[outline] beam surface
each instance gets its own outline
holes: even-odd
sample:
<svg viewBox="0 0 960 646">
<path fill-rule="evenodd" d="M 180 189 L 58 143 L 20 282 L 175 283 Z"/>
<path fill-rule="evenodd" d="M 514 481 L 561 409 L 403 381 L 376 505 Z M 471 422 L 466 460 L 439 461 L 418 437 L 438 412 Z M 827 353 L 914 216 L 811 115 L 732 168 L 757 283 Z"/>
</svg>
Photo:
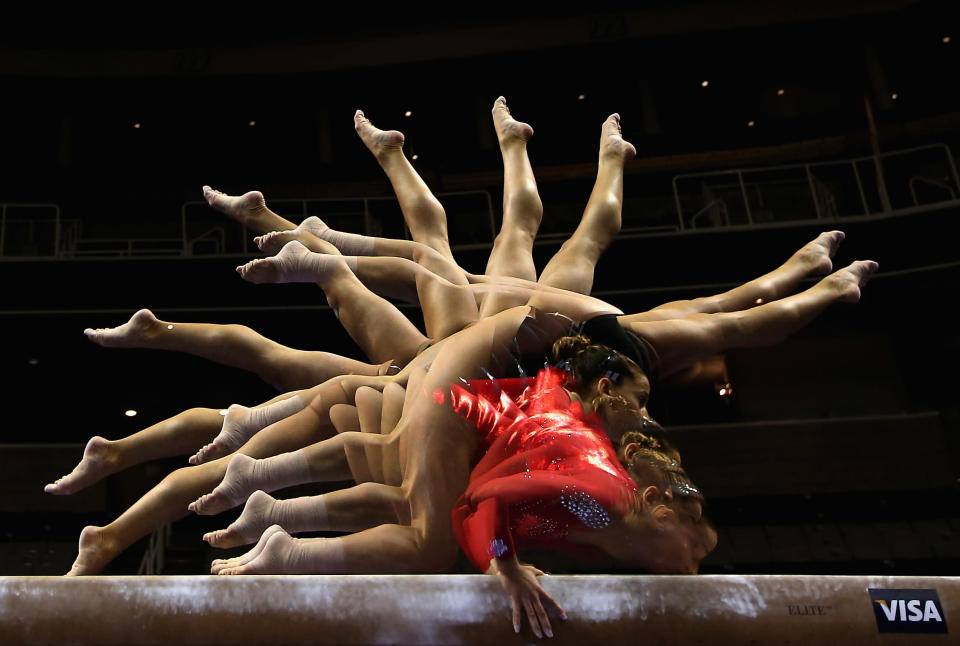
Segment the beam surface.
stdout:
<svg viewBox="0 0 960 646">
<path fill-rule="evenodd" d="M 0 577 L 0 644 L 359 644 L 525 644 L 537 641 L 528 626 L 517 636 L 510 627 L 508 602 L 497 581 L 489 576 L 436 575 L 432 576 L 325 576 Z M 960 630 L 960 577 L 818 576 L 557 576 L 544 579 L 544 585 L 570 616 L 566 622 L 554 620 L 555 644 L 732 644 L 878 644 L 957 643 L 944 629 Z M 934 634 L 880 632 L 881 605 L 895 617 L 883 625 L 894 630 L 940 630 Z M 916 620 L 909 600 L 920 599 L 913 607 L 927 610 L 924 620 Z M 935 597 L 934 611 L 923 605 Z"/>
</svg>

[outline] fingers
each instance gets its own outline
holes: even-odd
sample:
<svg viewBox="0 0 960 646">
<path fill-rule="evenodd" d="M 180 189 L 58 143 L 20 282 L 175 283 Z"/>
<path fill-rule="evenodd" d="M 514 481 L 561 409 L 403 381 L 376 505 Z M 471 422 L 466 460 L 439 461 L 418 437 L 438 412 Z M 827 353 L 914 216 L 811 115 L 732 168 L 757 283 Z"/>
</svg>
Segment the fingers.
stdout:
<svg viewBox="0 0 960 646">
<path fill-rule="evenodd" d="M 539 598 L 534 600 L 533 605 L 536 611 L 538 620 L 543 632 L 549 637 L 553 637 L 552 629 L 546 612 Z"/>
<path fill-rule="evenodd" d="M 552 597 L 545 591 L 541 589 L 541 601 L 547 605 L 547 609 L 556 612 L 562 620 L 566 621 L 567 617 L 566 613 Z"/>
<path fill-rule="evenodd" d="M 524 597 L 523 602 L 529 622 L 534 633 L 537 638 L 542 638 L 543 634 L 540 628 L 537 612 L 534 608 L 533 604 L 528 598 Z"/>
<path fill-rule="evenodd" d="M 521 629 L 522 618 L 521 615 L 520 605 L 515 597 L 512 600 L 512 617 L 513 625 L 515 633 L 519 633 Z"/>
</svg>

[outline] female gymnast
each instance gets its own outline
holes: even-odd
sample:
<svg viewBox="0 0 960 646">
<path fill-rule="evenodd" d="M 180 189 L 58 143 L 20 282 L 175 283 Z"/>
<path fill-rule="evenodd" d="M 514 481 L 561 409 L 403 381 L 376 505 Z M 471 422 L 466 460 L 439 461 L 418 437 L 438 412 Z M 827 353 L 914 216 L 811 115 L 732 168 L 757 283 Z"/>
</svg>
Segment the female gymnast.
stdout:
<svg viewBox="0 0 960 646">
<path fill-rule="evenodd" d="M 840 271 L 802 294 L 736 314 L 722 313 L 699 318 L 695 315 L 676 333 L 653 323 L 648 338 L 657 337 L 661 347 L 655 346 L 662 356 L 678 355 L 676 360 L 705 351 L 712 354 L 716 349 L 769 341 L 798 327 L 833 301 L 854 300 L 859 296 L 859 286 L 873 268 L 862 263 Z M 159 524 L 183 515 L 187 503 L 221 480 L 225 466 L 224 461 L 218 460 L 207 465 L 179 470 L 170 476 L 117 520 L 104 528 L 87 528 L 81 536 L 81 553 L 73 570 L 75 574 L 97 571 L 121 549 Z M 332 432 L 326 413 L 335 403 L 347 402 L 359 386 L 365 383 L 380 387 L 392 381 L 399 383 L 397 377 L 340 377 L 326 387 L 321 397 L 312 399 L 309 406 L 292 416 L 275 424 L 253 438 L 243 449 L 244 454 L 263 457 L 301 447 Z M 484 325 L 478 324 L 462 332 L 457 344 L 469 343 L 471 338 L 495 331 L 503 320 L 492 320 Z M 417 370 L 436 357 L 446 342 L 442 341 L 421 355 L 423 359 Z M 675 352 L 671 343 L 692 344 L 685 352 Z M 719 333 L 723 340 L 707 339 Z M 830 259 L 824 250 L 818 254 Z M 516 327 L 508 333 L 515 334 Z"/>
<path fill-rule="evenodd" d="M 454 285 L 462 290 L 471 280 L 474 302 L 482 300 L 486 314 L 501 306 L 527 302 L 533 291 L 560 293 L 553 284 L 589 293 L 595 261 L 619 229 L 623 161 L 634 153 L 634 147 L 623 140 L 615 114 L 602 127 L 597 181 L 578 229 L 549 264 L 537 284 L 525 279 L 532 277 L 531 242 L 543 212 L 525 148 L 533 130 L 527 124 L 513 120 L 501 96 L 492 111 L 504 161 L 504 224 L 486 269 L 498 279 L 467 274 L 453 262 L 446 237 L 445 211 L 402 153 L 403 134 L 378 130 L 359 112 L 355 117 L 356 131 L 387 172 L 415 241 L 374 238 L 332 231 L 315 218 L 298 227 L 267 209 L 258 191 L 233 198 L 204 187 L 209 204 L 257 232 L 298 230 L 257 239 L 270 251 L 294 238 L 311 248 L 336 255 L 337 249 L 309 234 L 310 230 L 341 246 L 346 253 L 373 253 L 391 258 L 363 257 L 318 266 L 329 268 L 316 275 L 344 325 L 374 363 L 367 364 L 325 353 L 297 351 L 277 344 L 244 327 L 160 321 L 144 309 L 119 328 L 86 331 L 93 340 L 108 346 L 164 348 L 188 352 L 253 371 L 280 387 L 306 389 L 339 374 L 377 375 L 386 373 L 390 364 L 402 364 L 430 342 L 395 309 L 363 288 L 347 269 L 352 266 L 366 282 L 385 293 L 415 301 L 422 288 L 428 301 L 446 305 L 425 311 L 429 335 L 436 340 L 476 316 L 470 304 L 451 294 Z M 190 460 L 192 464 L 234 450 L 256 430 L 297 409 L 304 402 L 287 394 L 251 410 L 234 404 L 223 419 L 216 409 L 194 408 L 117 443 L 98 437 L 92 438 L 77 469 L 47 488 L 52 493 L 71 493 L 108 474 L 145 460 L 191 452 L 213 441 L 213 445 Z M 629 318 L 636 321 L 680 318 L 695 313 L 731 312 L 791 293 L 805 276 L 827 273 L 843 233 L 828 232 L 809 243 L 775 271 L 725 293 L 705 298 L 669 303 Z M 599 300 L 574 300 L 593 312 L 622 313 Z M 618 333 L 609 316 L 601 320 L 613 333 Z M 416 262 L 397 267 L 393 256 Z M 449 281 L 437 286 L 436 275 Z"/>
</svg>

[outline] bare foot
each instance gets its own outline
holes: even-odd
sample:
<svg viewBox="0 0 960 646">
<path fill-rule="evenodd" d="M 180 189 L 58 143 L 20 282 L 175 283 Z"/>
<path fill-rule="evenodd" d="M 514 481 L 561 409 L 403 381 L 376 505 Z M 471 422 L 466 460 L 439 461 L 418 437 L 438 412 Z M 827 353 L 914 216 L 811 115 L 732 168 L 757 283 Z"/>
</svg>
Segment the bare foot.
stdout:
<svg viewBox="0 0 960 646">
<path fill-rule="evenodd" d="M 236 268 L 245 280 L 258 284 L 267 283 L 322 282 L 328 279 L 333 272 L 339 269 L 351 272 L 343 256 L 317 253 L 312 252 L 296 239 L 285 245 L 275 257 L 254 260 Z"/>
<path fill-rule="evenodd" d="M 821 233 L 818 237 L 805 245 L 795 253 L 794 257 L 808 267 L 808 273 L 812 275 L 824 275 L 832 271 L 832 259 L 845 237 L 842 231 L 835 230 Z"/>
<path fill-rule="evenodd" d="M 69 495 L 81 490 L 112 474 L 117 471 L 117 456 L 111 447 L 113 443 L 103 437 L 95 436 L 89 440 L 80 463 L 68 474 L 44 487 L 44 492 L 55 495 Z"/>
<path fill-rule="evenodd" d="M 333 244 L 321 238 L 319 233 L 329 231 L 329 227 L 315 216 L 311 216 L 294 229 L 286 231 L 276 231 L 254 238 L 254 242 L 263 251 L 268 254 L 276 254 L 290 241 L 296 240 L 313 252 L 337 255 L 341 255 L 339 249 Z"/>
<path fill-rule="evenodd" d="M 255 546 L 252 549 L 241 556 L 229 559 L 218 559 L 213 561 L 211 565 L 211 574 L 217 574 L 226 569 L 238 568 L 255 559 L 265 548 L 267 543 L 274 534 L 281 533 L 286 533 L 280 525 L 272 525 L 265 530 Z"/>
<path fill-rule="evenodd" d="M 218 570 L 217 575 L 283 574 L 298 573 L 293 566 L 296 562 L 297 540 L 293 538 L 278 525 L 272 525 L 263 535 L 258 545 L 263 547 L 255 555 L 247 559 L 242 564 L 229 566 Z"/>
<path fill-rule="evenodd" d="M 237 453 L 230 461 L 222 481 L 211 493 L 202 496 L 188 506 L 189 511 L 202 515 L 214 515 L 235 507 L 245 501 L 252 491 L 257 489 L 255 481 L 255 465 L 257 460 L 244 454 Z"/>
<path fill-rule="evenodd" d="M 614 158 L 620 162 L 635 157 L 637 152 L 634 146 L 622 138 L 621 127 L 619 114 L 615 113 L 607 118 L 602 127 L 602 131 L 600 145 L 600 158 Z"/>
<path fill-rule="evenodd" d="M 262 219 L 266 211 L 266 207 L 263 194 L 258 191 L 251 191 L 239 196 L 231 196 L 205 185 L 202 189 L 204 198 L 212 208 L 243 224 L 248 226 L 252 223 Z"/>
<path fill-rule="evenodd" d="M 869 280 L 879 267 L 878 263 L 870 260 L 857 261 L 825 278 L 823 282 L 829 281 L 828 285 L 837 292 L 837 302 L 858 303 L 861 297 L 861 288 L 865 286 Z"/>
<path fill-rule="evenodd" d="M 492 109 L 492 114 L 494 121 L 495 128 L 500 144 L 505 146 L 508 142 L 515 141 L 526 142 L 533 136 L 534 130 L 528 123 L 520 122 L 513 118 L 507 105 L 506 100 L 502 95 L 496 99 Z"/>
<path fill-rule="evenodd" d="M 225 414 L 220 432 L 212 442 L 203 447 L 187 461 L 191 464 L 196 465 L 224 456 L 237 450 L 252 437 L 264 428 L 301 410 L 306 403 L 300 396 L 294 396 L 256 408 L 250 408 L 237 404 L 230 405 Z"/>
<path fill-rule="evenodd" d="M 97 574 L 112 560 L 114 551 L 103 535 L 103 527 L 87 526 L 82 530 L 79 540 L 79 551 L 78 556 L 70 570 L 65 576 L 80 576 Z"/>
<path fill-rule="evenodd" d="M 378 161 L 389 155 L 398 153 L 402 154 L 402 150 L 404 143 L 404 135 L 397 130 L 384 131 L 377 128 L 367 119 L 361 110 L 357 110 L 354 116 L 355 129 L 366 146 Z"/>
<path fill-rule="evenodd" d="M 256 284 L 275 283 L 279 282 L 279 268 L 275 257 L 260 259 L 254 259 L 243 265 L 237 267 L 236 271 L 240 274 L 243 279 Z"/>
<path fill-rule="evenodd" d="M 147 346 L 161 323 L 149 309 L 141 309 L 134 314 L 128 322 L 114 328 L 85 329 L 84 334 L 92 341 L 104 347 L 133 348 Z"/>
<path fill-rule="evenodd" d="M 277 501 L 272 496 L 258 489 L 250 495 L 240 516 L 226 528 L 208 533 L 202 539 L 214 547 L 224 549 L 254 543 L 268 527 L 276 522 L 274 510 Z"/>
</svg>

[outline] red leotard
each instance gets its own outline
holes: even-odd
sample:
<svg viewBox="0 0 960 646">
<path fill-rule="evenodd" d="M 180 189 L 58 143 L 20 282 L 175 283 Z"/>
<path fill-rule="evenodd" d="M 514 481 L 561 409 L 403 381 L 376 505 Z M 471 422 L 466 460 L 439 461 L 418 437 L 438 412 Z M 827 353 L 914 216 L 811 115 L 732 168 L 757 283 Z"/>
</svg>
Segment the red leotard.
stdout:
<svg viewBox="0 0 960 646">
<path fill-rule="evenodd" d="M 573 402 L 563 386 L 568 373 L 550 368 L 541 371 L 535 379 L 484 380 L 470 382 L 471 392 L 455 384 L 451 389 L 454 409 L 476 425 L 487 449 L 472 473 L 468 487 L 452 511 L 454 530 L 463 550 L 480 571 L 487 571 L 491 558 L 516 556 L 517 543 L 539 548 L 545 547 L 572 555 L 583 554 L 583 549 L 565 540 L 570 528 L 600 529 L 610 524 L 612 516 L 623 516 L 633 505 L 638 488 L 619 462 L 614 449 L 595 415 L 585 415 L 579 403 Z"/>
</svg>

